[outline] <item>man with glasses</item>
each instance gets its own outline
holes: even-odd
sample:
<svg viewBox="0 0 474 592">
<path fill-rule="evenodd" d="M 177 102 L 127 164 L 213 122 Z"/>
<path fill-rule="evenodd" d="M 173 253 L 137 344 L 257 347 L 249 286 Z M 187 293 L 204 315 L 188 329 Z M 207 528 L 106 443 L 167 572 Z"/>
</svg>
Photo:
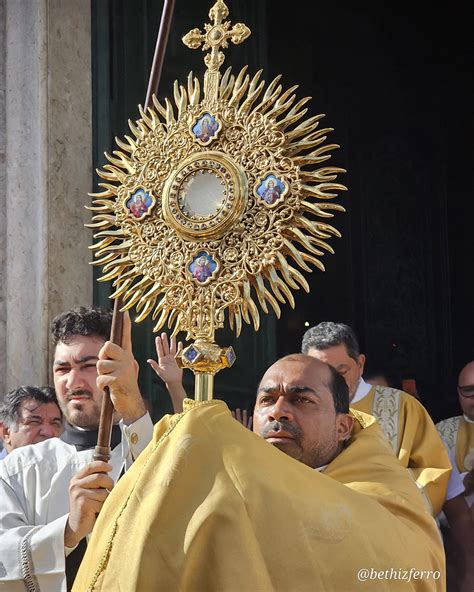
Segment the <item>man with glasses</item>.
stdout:
<svg viewBox="0 0 474 592">
<path fill-rule="evenodd" d="M 459 400 L 463 415 L 449 418 L 442 421 L 437 424 L 438 431 L 455 460 L 460 473 L 463 478 L 467 477 L 472 482 L 472 458 L 474 455 L 474 361 L 471 361 L 463 367 L 459 375 L 457 388 Z M 470 476 L 467 475 L 469 471 Z"/>
<path fill-rule="evenodd" d="M 470 590 L 474 589 L 474 568 L 472 561 L 474 550 L 474 526 L 473 522 L 474 494 L 474 361 L 470 361 L 461 371 L 459 375 L 457 388 L 459 400 L 463 415 L 449 418 L 439 422 L 436 426 L 440 435 L 448 449 L 453 466 L 453 474 L 459 472 L 460 476 L 464 481 L 465 491 L 455 497 L 447 500 L 443 508 L 449 527 L 441 520 L 446 550 L 448 583 L 453 585 L 453 589 Z"/>
</svg>

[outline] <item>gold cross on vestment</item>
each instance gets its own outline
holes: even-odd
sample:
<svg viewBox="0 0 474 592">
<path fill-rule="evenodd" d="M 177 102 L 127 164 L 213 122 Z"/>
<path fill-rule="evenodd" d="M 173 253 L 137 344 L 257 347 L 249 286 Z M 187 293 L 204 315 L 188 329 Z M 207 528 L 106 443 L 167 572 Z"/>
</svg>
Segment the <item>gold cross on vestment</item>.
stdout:
<svg viewBox="0 0 474 592">
<path fill-rule="evenodd" d="M 211 50 L 205 57 L 204 60 L 209 72 L 213 73 L 218 71 L 225 58 L 224 54 L 219 50 L 222 48 L 227 48 L 229 39 L 235 44 L 241 44 L 250 34 L 250 29 L 242 23 L 237 23 L 231 27 L 231 23 L 223 20 L 228 16 L 229 12 L 227 7 L 223 0 L 218 0 L 209 11 L 209 17 L 213 23 L 204 25 L 205 32 L 202 34 L 200 29 L 196 28 L 188 32 L 182 39 L 184 44 L 188 47 L 193 49 L 197 49 L 203 44 L 202 51 Z"/>
</svg>

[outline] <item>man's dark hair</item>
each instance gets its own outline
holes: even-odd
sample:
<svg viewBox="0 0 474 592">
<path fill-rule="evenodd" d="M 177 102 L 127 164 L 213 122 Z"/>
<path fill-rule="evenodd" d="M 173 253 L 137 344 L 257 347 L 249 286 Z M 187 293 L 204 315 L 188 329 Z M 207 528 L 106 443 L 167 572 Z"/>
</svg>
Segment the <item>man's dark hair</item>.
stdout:
<svg viewBox="0 0 474 592">
<path fill-rule="evenodd" d="M 3 403 L 0 408 L 0 421 L 9 427 L 18 426 L 19 418 L 19 411 L 22 402 L 26 400 L 33 400 L 41 404 L 46 404 L 53 403 L 57 405 L 61 416 L 62 414 L 56 396 L 54 388 L 50 387 L 40 387 L 25 385 L 13 390 L 6 394 Z"/>
<path fill-rule="evenodd" d="M 54 347 L 60 342 L 67 344 L 71 343 L 75 336 L 100 337 L 105 341 L 109 339 L 110 335 L 112 316 L 112 310 L 94 306 L 84 307 L 83 306 L 65 312 L 55 317 L 52 322 L 51 327 L 51 334 Z"/>
<path fill-rule="evenodd" d="M 343 323 L 327 322 L 322 322 L 317 325 L 307 330 L 303 336 L 302 345 L 302 353 L 307 354 L 310 349 L 323 350 L 343 344 L 346 348 L 349 356 L 357 362 L 360 355 L 360 348 L 355 334 L 351 327 Z"/>
</svg>

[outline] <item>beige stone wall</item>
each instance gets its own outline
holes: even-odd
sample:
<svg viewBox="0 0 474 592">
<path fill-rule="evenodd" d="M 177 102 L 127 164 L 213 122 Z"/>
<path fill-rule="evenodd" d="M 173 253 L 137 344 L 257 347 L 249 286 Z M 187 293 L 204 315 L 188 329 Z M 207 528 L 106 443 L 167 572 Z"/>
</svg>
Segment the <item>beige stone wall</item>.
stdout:
<svg viewBox="0 0 474 592">
<path fill-rule="evenodd" d="M 5 127 L 5 24 L 5 18 L 6 0 L 0 0 L 0 213 L 5 210 L 6 197 L 5 190 L 5 150 L 6 146 Z M 0 215 L 0 393 L 3 393 L 3 388 L 5 383 L 6 369 L 6 307 L 5 303 L 6 291 L 5 263 L 6 259 L 6 221 L 4 216 Z"/>
<path fill-rule="evenodd" d="M 0 66 L 0 92 L 5 88 L 5 136 L 1 135 L 2 124 L 0 115 L 0 149 L 5 151 L 4 203 L 0 220 L 0 244 L 3 248 L 0 263 L 0 365 L 0 394 L 20 384 L 47 384 L 50 380 L 51 355 L 48 330 L 52 317 L 69 307 L 92 302 L 92 273 L 89 264 L 91 235 L 83 226 L 90 218 L 84 207 L 91 187 L 92 171 L 90 0 L 2 0 L 0 10 L 0 31 L 4 30 L 2 53 L 5 87 L 2 82 Z"/>
</svg>

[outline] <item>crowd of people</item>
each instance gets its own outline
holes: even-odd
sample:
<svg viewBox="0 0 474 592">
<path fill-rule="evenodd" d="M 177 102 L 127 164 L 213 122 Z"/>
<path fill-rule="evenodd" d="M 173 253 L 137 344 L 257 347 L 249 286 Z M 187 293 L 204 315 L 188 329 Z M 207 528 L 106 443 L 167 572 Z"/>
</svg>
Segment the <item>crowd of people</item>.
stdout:
<svg viewBox="0 0 474 592">
<path fill-rule="evenodd" d="M 112 521 L 124 490 L 129 498 L 135 486 L 124 478 L 113 492 L 119 478 L 143 465 L 174 424 L 157 440 L 159 422 L 155 431 L 137 382 L 138 365 L 132 354 L 131 321 L 126 314 L 121 347 L 110 342 L 111 312 L 95 307 L 83 307 L 60 314 L 52 323 L 54 387 L 21 386 L 5 395 L 0 411 L 0 435 L 3 442 L 0 465 L 0 590 L 70 591 L 76 578 L 75 590 L 80 590 L 96 567 L 87 543 L 91 536 L 96 549 L 101 548 L 101 536 Z M 365 357 L 351 328 L 341 323 L 323 322 L 304 333 L 300 353 L 282 358 L 268 369 L 258 387 L 253 415 L 234 409 L 235 426 L 250 428 L 234 437 L 257 452 L 261 444 L 250 437 L 250 430 L 290 458 L 316 470 L 310 476 L 314 481 L 322 475 L 376 502 L 385 512 L 381 518 L 394 533 L 399 526 L 389 521 L 404 514 L 414 538 L 395 550 L 413 556 L 412 544 L 428 546 L 427 556 L 419 557 L 420 565 L 440 566 L 443 582 L 446 575 L 443 558 L 438 562 L 438 527 L 442 530 L 448 565 L 448 590 L 466 592 L 474 589 L 474 530 L 473 525 L 474 475 L 474 361 L 468 362 L 459 374 L 457 389 L 462 414 L 435 425 L 424 407 L 413 395 L 376 381 L 372 385 L 364 380 Z M 176 415 L 193 408 L 182 385 L 182 370 L 176 365 L 177 342 L 163 334 L 156 338 L 157 359 L 147 361 L 167 386 Z M 110 463 L 93 460 L 104 387 L 108 387 L 115 410 Z M 353 460 L 350 479 L 333 470 L 344 460 L 346 472 L 350 452 L 356 450 L 371 450 L 363 460 L 372 472 L 360 468 L 361 481 L 371 481 L 368 490 L 358 487 Z M 156 589 L 150 567 L 143 568 L 130 590 Z M 111 570 L 114 557 L 107 543 L 108 578 L 117 577 L 120 570 Z M 383 488 L 396 475 L 397 484 L 391 493 Z M 407 518 L 407 499 L 416 510 Z M 438 582 L 425 589 L 445 589 Z M 246 590 L 245 579 L 234 590 Z M 381 464 L 385 469 L 384 477 L 380 477 Z M 349 581 L 346 589 L 357 589 Z M 274 463 L 284 462 L 278 454 Z M 359 528 L 364 542 L 364 525 Z M 185 573 L 184 562 L 178 571 Z"/>
</svg>

